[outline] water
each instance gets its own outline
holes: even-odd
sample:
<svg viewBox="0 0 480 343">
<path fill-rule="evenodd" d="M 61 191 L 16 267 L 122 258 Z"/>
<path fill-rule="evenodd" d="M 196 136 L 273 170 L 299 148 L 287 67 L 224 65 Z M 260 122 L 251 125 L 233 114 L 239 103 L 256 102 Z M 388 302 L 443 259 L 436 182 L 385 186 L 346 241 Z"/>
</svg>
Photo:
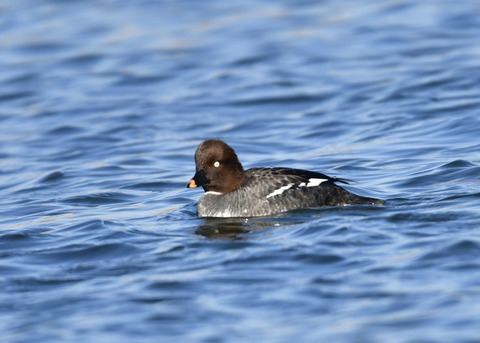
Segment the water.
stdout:
<svg viewBox="0 0 480 343">
<path fill-rule="evenodd" d="M 480 220 L 479 216 L 480 176 L 480 5 L 475 1 L 267 1 L 253 0 L 234 3 L 219 1 L 3 1 L 0 5 L 0 203 L 0 329 L 2 342 L 315 342 L 480 342 Z M 206 138 L 222 138 L 234 147 L 245 167 L 288 166 L 321 171 L 330 175 L 356 180 L 348 189 L 360 194 L 387 199 L 386 207 L 357 206 L 296 211 L 267 218 L 219 220 L 198 219 L 194 207 L 202 191 L 183 188 L 194 172 L 193 154 L 197 145 Z"/>
</svg>

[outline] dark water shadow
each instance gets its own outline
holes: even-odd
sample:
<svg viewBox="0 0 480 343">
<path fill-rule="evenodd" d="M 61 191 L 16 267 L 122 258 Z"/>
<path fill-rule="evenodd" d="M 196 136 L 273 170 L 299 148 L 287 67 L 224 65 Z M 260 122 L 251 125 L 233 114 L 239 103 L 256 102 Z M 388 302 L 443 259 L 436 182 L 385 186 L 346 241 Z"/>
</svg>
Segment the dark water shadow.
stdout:
<svg viewBox="0 0 480 343">
<path fill-rule="evenodd" d="M 304 220 L 285 215 L 279 215 L 275 217 L 241 218 L 205 218 L 202 224 L 196 229 L 195 233 L 204 237 L 214 239 L 225 239 L 242 240 L 247 238 L 246 234 L 256 231 L 269 229 L 275 227 L 303 223 Z"/>
<path fill-rule="evenodd" d="M 242 218 L 220 218 L 208 218 L 196 229 L 195 233 L 199 235 L 203 236 L 207 238 L 211 238 L 242 239 L 240 235 L 247 233 L 251 231 L 248 227 L 248 219 Z"/>
</svg>

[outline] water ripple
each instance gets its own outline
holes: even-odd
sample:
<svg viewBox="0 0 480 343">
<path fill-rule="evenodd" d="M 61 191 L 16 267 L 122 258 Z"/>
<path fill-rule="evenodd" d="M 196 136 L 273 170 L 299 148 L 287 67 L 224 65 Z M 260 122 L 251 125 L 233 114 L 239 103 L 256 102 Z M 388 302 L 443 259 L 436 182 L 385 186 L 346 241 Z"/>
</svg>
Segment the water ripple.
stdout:
<svg viewBox="0 0 480 343">
<path fill-rule="evenodd" d="M 0 69 L 0 206 L 1 338 L 7 342 L 106 342 L 110 341 L 277 342 L 358 342 L 478 342 L 479 319 L 479 233 L 478 202 L 480 195 L 479 170 L 478 9 L 476 2 L 389 1 L 269 2 L 253 0 L 237 3 L 145 1 L 66 2 L 43 0 L 28 2 L 4 0 L 0 7 L 2 31 Z M 385 207 L 351 206 L 300 210 L 264 218 L 234 219 L 199 219 L 195 206 L 203 190 L 184 188 L 195 169 L 193 157 L 197 145 L 206 138 L 223 138 L 235 148 L 245 167 L 284 166 L 315 170 L 354 181 L 347 188 L 363 195 L 387 199 Z"/>
</svg>

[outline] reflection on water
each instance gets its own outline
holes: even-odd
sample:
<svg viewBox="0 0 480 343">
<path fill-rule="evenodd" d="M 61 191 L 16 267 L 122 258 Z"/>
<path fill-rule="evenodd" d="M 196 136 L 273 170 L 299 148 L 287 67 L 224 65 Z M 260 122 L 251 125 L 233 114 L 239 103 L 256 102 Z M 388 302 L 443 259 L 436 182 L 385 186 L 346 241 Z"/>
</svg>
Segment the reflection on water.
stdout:
<svg viewBox="0 0 480 343">
<path fill-rule="evenodd" d="M 203 236 L 207 238 L 219 238 L 242 239 L 240 235 L 252 231 L 248 224 L 248 219 L 240 218 L 206 218 L 203 224 L 196 229 L 195 233 Z"/>
<path fill-rule="evenodd" d="M 248 233 L 259 230 L 273 228 L 283 225 L 289 225 L 294 224 L 288 218 L 275 220 L 275 218 L 205 218 L 204 223 L 197 228 L 195 232 L 198 234 L 208 238 L 220 238 L 239 239 L 243 239 L 242 234 Z"/>
</svg>

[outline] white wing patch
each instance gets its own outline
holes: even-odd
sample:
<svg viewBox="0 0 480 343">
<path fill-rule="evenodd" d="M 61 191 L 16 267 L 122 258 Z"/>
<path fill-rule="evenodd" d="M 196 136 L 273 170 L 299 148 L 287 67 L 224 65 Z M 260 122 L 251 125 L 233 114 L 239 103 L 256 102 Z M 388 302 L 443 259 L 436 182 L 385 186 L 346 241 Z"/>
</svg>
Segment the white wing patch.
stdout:
<svg viewBox="0 0 480 343">
<path fill-rule="evenodd" d="M 282 194 L 284 191 L 290 189 L 293 185 L 294 187 L 294 183 L 290 183 L 290 184 L 281 187 L 275 190 L 271 193 L 266 196 L 266 198 L 269 198 L 278 195 Z"/>
<path fill-rule="evenodd" d="M 329 181 L 326 179 L 310 178 L 308 181 L 307 187 L 313 187 L 317 186 L 326 181 Z M 302 186 L 303 183 L 299 185 Z"/>
<path fill-rule="evenodd" d="M 310 178 L 307 183 L 303 182 L 299 184 L 298 183 L 298 187 L 314 187 L 318 186 L 322 183 L 328 181 L 328 179 Z M 281 187 L 275 190 L 266 196 L 266 198 L 269 198 L 278 195 L 282 194 L 285 191 L 291 188 L 295 185 L 294 183 L 290 183 L 290 184 Z"/>
</svg>

